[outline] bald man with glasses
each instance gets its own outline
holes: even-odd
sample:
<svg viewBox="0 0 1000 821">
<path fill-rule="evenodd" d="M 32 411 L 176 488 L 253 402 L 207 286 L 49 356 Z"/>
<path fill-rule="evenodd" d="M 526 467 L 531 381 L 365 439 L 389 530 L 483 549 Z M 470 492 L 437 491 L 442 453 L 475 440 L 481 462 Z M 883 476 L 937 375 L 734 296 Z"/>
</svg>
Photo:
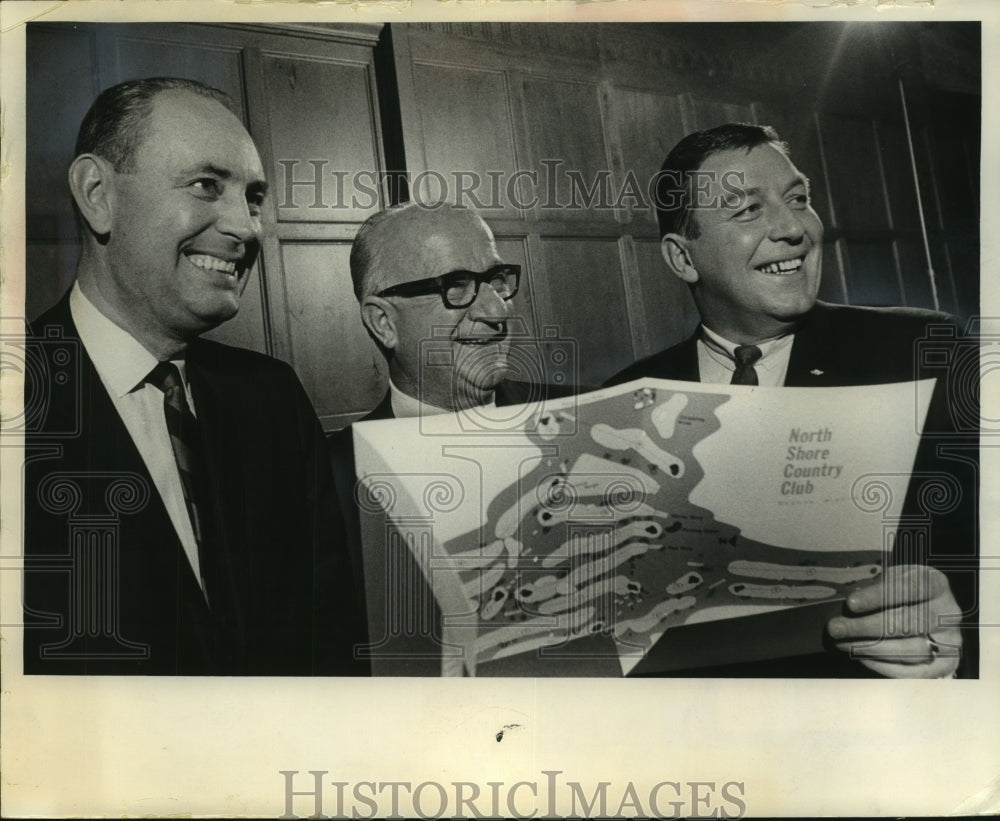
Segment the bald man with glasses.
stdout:
<svg viewBox="0 0 1000 821">
<path fill-rule="evenodd" d="M 510 338 L 509 327 L 510 301 L 519 290 L 521 267 L 502 262 L 489 228 L 474 211 L 449 205 L 431 210 L 412 203 L 391 208 L 370 218 L 359 230 L 351 253 L 351 273 L 364 324 L 386 358 L 390 385 L 384 399 L 364 420 L 418 416 L 530 400 L 530 385 L 508 382 Z"/>
<path fill-rule="evenodd" d="M 571 387 L 542 385 L 528 378 L 514 378 L 526 361 L 524 356 L 511 357 L 511 302 L 521 285 L 521 266 L 502 261 L 487 223 L 470 209 L 447 205 L 430 209 L 413 202 L 384 210 L 363 223 L 355 239 L 349 264 L 363 323 L 387 360 L 388 386 L 382 401 L 359 422 L 416 417 L 453 412 L 488 412 L 492 407 L 534 402 L 570 393 Z M 429 628 L 422 635 L 369 637 L 375 646 L 374 674 L 441 675 L 441 654 L 437 628 Z M 357 568 L 362 567 L 360 527 L 354 497 L 355 469 L 352 429 L 346 428 L 330 438 L 331 462 L 343 508 L 355 511 L 348 519 L 349 539 Z M 386 580 L 386 587 L 401 594 L 394 608 L 409 608 L 401 624 L 439 625 L 440 612 L 416 565 L 392 570 L 394 581 Z M 354 580 L 360 591 L 366 588 L 361 574 Z"/>
</svg>

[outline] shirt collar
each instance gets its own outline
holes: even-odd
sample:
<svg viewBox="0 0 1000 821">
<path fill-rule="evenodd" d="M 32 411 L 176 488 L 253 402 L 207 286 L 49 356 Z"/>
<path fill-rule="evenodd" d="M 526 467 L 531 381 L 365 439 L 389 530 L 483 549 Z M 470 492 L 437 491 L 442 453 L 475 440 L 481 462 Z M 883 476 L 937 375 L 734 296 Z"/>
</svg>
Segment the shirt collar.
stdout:
<svg viewBox="0 0 1000 821">
<path fill-rule="evenodd" d="M 408 418 L 429 416 L 452 413 L 453 411 L 424 402 L 402 391 L 389 379 L 390 400 L 394 416 L 398 418 Z M 485 406 L 490 407 L 495 407 L 495 394 Z"/>
<path fill-rule="evenodd" d="M 735 359 L 734 350 L 739 346 L 702 324 L 701 328 L 703 340 L 709 349 L 724 354 L 731 360 Z M 754 343 L 761 351 L 761 360 L 780 349 L 791 344 L 794 334 L 790 333 Z"/>
<path fill-rule="evenodd" d="M 102 381 L 113 396 L 118 400 L 140 386 L 159 361 L 130 334 L 107 317 L 90 301 L 76 281 L 70 293 L 70 310 L 80 338 Z M 186 384 L 186 375 L 183 361 L 173 360 L 179 369 Z"/>
</svg>

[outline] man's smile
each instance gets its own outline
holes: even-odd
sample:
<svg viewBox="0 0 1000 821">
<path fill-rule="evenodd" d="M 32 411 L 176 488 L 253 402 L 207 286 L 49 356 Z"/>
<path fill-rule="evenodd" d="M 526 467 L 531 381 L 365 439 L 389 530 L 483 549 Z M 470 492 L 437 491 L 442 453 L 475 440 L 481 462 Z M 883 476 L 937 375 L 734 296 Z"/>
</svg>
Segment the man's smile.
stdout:
<svg viewBox="0 0 1000 821">
<path fill-rule="evenodd" d="M 231 276 L 237 276 L 237 270 L 238 268 L 236 260 L 228 260 L 208 254 L 186 254 L 186 258 L 195 266 L 203 270 L 219 272 L 227 274 Z"/>
<path fill-rule="evenodd" d="M 805 260 L 804 255 L 790 259 L 777 261 L 756 266 L 756 270 L 766 274 L 777 275 L 781 276 L 795 274 L 800 270 Z"/>
<path fill-rule="evenodd" d="M 507 322 L 502 322 L 498 324 L 496 332 L 491 334 L 478 334 L 466 336 L 457 336 L 454 340 L 457 344 L 476 346 L 484 346 L 502 343 L 508 336 Z"/>
</svg>

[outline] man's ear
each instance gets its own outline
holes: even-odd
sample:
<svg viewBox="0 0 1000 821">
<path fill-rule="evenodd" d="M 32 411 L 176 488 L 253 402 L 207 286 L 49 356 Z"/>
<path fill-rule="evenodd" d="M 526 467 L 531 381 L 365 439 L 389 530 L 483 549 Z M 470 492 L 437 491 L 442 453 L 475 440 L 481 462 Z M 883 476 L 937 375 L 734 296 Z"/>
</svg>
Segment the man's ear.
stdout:
<svg viewBox="0 0 1000 821">
<path fill-rule="evenodd" d="M 693 284 L 697 282 L 699 278 L 698 272 L 694 265 L 690 255 L 686 238 L 676 233 L 668 233 L 661 240 L 661 252 L 669 270 L 686 283 Z"/>
<path fill-rule="evenodd" d="M 395 324 L 395 310 L 392 305 L 382 298 L 375 296 L 368 296 L 362 301 L 361 310 L 362 319 L 369 332 L 382 347 L 391 351 L 396 347 L 398 340 Z"/>
<path fill-rule="evenodd" d="M 75 158 L 70 167 L 68 176 L 71 192 L 82 215 L 93 231 L 99 235 L 108 234 L 111 229 L 114 198 L 110 179 L 112 171 L 110 164 L 106 160 L 91 154 L 84 154 Z"/>
</svg>

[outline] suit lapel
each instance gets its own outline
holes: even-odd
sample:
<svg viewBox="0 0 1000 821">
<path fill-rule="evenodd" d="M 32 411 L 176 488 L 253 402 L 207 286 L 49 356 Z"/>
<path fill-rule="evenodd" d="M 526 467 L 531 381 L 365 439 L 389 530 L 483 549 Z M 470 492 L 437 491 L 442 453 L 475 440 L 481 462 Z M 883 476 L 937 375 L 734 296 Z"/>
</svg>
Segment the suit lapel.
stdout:
<svg viewBox="0 0 1000 821">
<path fill-rule="evenodd" d="M 683 342 L 678 352 L 678 364 L 680 371 L 683 375 L 677 378 L 687 381 L 700 382 L 700 371 L 697 346 L 700 331 L 696 331 L 693 335 Z"/>
<path fill-rule="evenodd" d="M 210 609 L 228 634 L 236 638 L 237 646 L 244 646 L 246 627 L 244 616 L 248 611 L 246 570 L 248 563 L 244 551 L 245 518 L 241 513 L 245 505 L 255 503 L 242 493 L 248 485 L 243 473 L 242 463 L 245 456 L 238 438 L 233 433 L 241 425 L 237 414 L 254 413 L 254 408 L 239 409 L 240 399 L 230 394 L 237 387 L 227 384 L 226 375 L 213 359 L 202 355 L 200 343 L 195 341 L 188 351 L 186 369 L 195 406 L 205 459 L 212 511 L 210 541 L 203 549 L 206 561 L 213 564 L 209 574 L 215 582 L 209 593 Z"/>
<path fill-rule="evenodd" d="M 63 339 L 75 347 L 77 366 L 68 390 L 52 391 L 56 400 L 45 420 L 48 431 L 78 431 L 65 437 L 51 432 L 47 441 L 57 441 L 63 450 L 57 461 L 40 463 L 36 468 L 43 476 L 52 471 L 69 472 L 82 487 L 82 510 L 104 514 L 108 505 L 106 491 L 109 478 L 123 476 L 143 481 L 148 493 L 146 503 L 134 511 L 120 512 L 114 524 L 118 549 L 115 608 L 122 637 L 150 645 L 147 672 L 176 673 L 180 665 L 204 666 L 210 633 L 207 629 L 208 612 L 201 591 L 152 478 L 78 334 L 66 299 L 33 323 L 35 335 L 45 338 L 47 326 L 61 330 Z M 66 543 L 64 518 L 56 526 L 60 528 L 52 543 Z M 32 512 L 44 527 L 40 513 Z M 57 603 L 55 612 L 64 605 Z"/>
<path fill-rule="evenodd" d="M 113 463 L 116 470 L 140 474 L 148 484 L 151 496 L 150 505 L 158 507 L 166 517 L 166 511 L 152 481 L 142 458 L 79 337 L 69 309 L 69 301 L 67 296 L 55 308 L 35 323 L 36 329 L 43 332 L 46 326 L 54 325 L 63 328 L 63 337 L 77 347 L 79 367 L 76 397 L 80 405 L 56 409 L 63 417 L 63 429 L 73 414 L 78 414 L 79 436 L 63 440 L 67 464 L 92 464 L 96 467 Z M 57 396 L 69 396 L 67 392 Z"/>
<path fill-rule="evenodd" d="M 843 385 L 843 370 L 838 353 L 838 338 L 829 327 L 829 313 L 823 303 L 817 303 L 796 329 L 784 385 L 790 387 L 830 387 Z"/>
</svg>

